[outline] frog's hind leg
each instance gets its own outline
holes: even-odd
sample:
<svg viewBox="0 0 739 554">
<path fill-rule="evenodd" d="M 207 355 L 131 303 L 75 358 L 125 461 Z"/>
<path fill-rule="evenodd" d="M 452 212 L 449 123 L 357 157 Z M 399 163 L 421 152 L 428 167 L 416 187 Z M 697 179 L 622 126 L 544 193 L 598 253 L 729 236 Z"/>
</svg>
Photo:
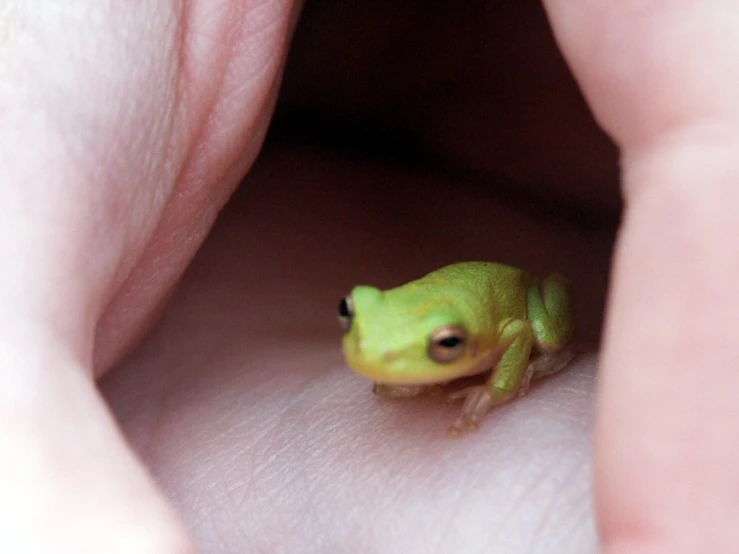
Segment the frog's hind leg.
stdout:
<svg viewBox="0 0 739 554">
<path fill-rule="evenodd" d="M 548 277 L 541 283 L 532 284 L 527 291 L 527 309 L 534 336 L 534 349 L 539 355 L 529 363 L 518 393 L 521 397 L 527 393 L 532 380 L 560 371 L 571 362 L 576 354 L 568 345 L 572 335 L 573 325 L 572 303 L 568 286 L 564 278 L 556 274 Z"/>
<path fill-rule="evenodd" d="M 532 284 L 527 290 L 527 316 L 532 326 L 534 334 L 534 346 L 539 352 L 550 353 L 559 350 L 567 344 L 572 334 L 572 303 L 567 282 L 563 277 L 555 274 L 548 277 L 540 283 Z"/>
<path fill-rule="evenodd" d="M 479 419 L 491 408 L 527 393 L 532 379 L 558 371 L 570 362 L 575 355 L 567 346 L 572 333 L 572 311 L 570 297 L 566 282 L 562 277 L 552 275 L 540 284 L 532 284 L 527 291 L 527 318 L 508 320 L 501 330 L 500 343 L 507 346 L 486 385 L 468 387 L 449 395 L 450 400 L 464 399 L 461 416 L 449 430 L 450 434 L 456 435 L 477 427 Z M 534 351 L 539 355 L 532 360 L 531 355 Z"/>
</svg>

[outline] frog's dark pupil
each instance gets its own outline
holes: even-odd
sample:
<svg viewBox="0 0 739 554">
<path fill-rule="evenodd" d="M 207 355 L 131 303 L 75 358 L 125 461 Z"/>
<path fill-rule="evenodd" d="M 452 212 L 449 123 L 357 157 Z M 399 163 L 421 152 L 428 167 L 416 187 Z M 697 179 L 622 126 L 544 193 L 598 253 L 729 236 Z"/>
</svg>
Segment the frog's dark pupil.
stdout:
<svg viewBox="0 0 739 554">
<path fill-rule="evenodd" d="M 438 344 L 446 348 L 454 348 L 462 343 L 462 339 L 459 337 L 451 336 L 438 341 Z"/>
<path fill-rule="evenodd" d="M 343 298 L 340 303 L 339 306 L 339 315 L 342 317 L 347 317 L 351 316 L 351 312 L 350 312 L 348 304 L 345 298 Z"/>
</svg>

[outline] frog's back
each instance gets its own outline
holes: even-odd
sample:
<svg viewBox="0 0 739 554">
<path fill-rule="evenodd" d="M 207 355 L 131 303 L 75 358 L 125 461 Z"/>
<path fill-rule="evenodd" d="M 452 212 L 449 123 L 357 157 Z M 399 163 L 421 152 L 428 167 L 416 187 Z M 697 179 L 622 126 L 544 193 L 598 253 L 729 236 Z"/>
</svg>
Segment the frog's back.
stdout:
<svg viewBox="0 0 739 554">
<path fill-rule="evenodd" d="M 474 303 L 493 304 L 492 309 L 500 317 L 526 318 L 526 291 L 535 279 L 526 271 L 510 265 L 488 262 L 457 262 L 439 269 L 428 274 L 417 281 L 419 285 L 445 289 L 460 300 L 466 299 Z"/>
<path fill-rule="evenodd" d="M 533 278 L 525 271 L 516 267 L 500 263 L 477 261 L 471 261 L 451 264 L 434 271 L 418 280 L 422 282 L 445 282 L 450 283 L 454 282 L 475 281 L 488 283 L 492 280 L 511 285 L 520 282 L 530 283 Z"/>
</svg>

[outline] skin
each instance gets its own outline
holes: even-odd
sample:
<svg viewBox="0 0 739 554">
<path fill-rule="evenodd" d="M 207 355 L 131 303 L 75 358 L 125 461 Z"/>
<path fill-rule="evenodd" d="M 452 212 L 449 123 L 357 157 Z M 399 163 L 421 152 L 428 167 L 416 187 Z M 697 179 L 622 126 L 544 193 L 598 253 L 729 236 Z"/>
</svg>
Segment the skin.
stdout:
<svg viewBox="0 0 739 554">
<path fill-rule="evenodd" d="M 492 371 L 485 384 L 467 387 L 452 394 L 450 399 L 465 399 L 461 415 L 449 432 L 456 434 L 474 428 L 489 409 L 526 393 L 532 379 L 559 371 L 572 357 L 562 351 L 572 335 L 573 316 L 569 292 L 563 279 L 552 275 L 540 283 L 526 271 L 510 266 L 485 262 L 460 262 L 440 269 L 407 284 L 385 291 L 366 286 L 358 286 L 341 302 L 339 317 L 344 329 L 343 350 L 347 363 L 358 373 L 375 381 L 374 390 L 394 396 L 407 396 L 427 390 L 430 385 L 446 384 L 455 379 Z M 532 354 L 540 356 L 532 364 Z"/>
<path fill-rule="evenodd" d="M 452 181 L 429 181 L 427 175 L 384 168 L 356 171 L 365 165 L 325 151 L 317 158 L 313 147 L 270 146 L 247 186 L 232 199 L 174 295 L 163 319 L 132 359 L 103 380 L 102 388 L 126 434 L 184 520 L 202 552 L 384 552 L 449 551 L 476 554 L 483 544 L 495 553 L 538 551 L 550 554 L 593 554 L 597 546 L 591 503 L 589 453 L 594 407 L 595 355 L 584 355 L 556 377 L 539 382 L 523 401 L 502 406 L 487 416 L 473 437 L 450 441 L 444 431 L 459 415 L 459 405 L 445 405 L 431 395 L 400 403 L 368 393 L 369 381 L 347 369 L 339 343 L 336 306 L 348 283 L 367 281 L 384 287 L 416 277 L 437 260 L 473 259 L 489 249 L 488 237 L 478 232 L 434 240 L 435 247 L 416 259 L 397 252 L 413 252 L 427 217 L 439 216 L 433 208 L 448 197 Z M 518 239 L 499 251 L 501 258 L 533 255 L 541 249 L 552 253 L 532 269 L 543 273 L 549 266 L 570 274 L 578 303 L 578 321 L 587 321 L 599 311 L 586 308 L 599 302 L 607 265 L 607 237 L 553 231 L 549 221 L 517 210 L 490 192 L 465 186 L 454 188 L 457 208 L 468 214 L 463 223 L 450 213 L 440 221 L 514 235 Z M 428 204 L 418 207 L 414 217 L 387 223 L 398 239 L 388 243 L 377 231 L 376 213 L 367 209 L 368 202 L 377 202 L 377 182 L 387 182 L 395 191 L 380 208 L 406 213 L 416 204 L 417 187 L 423 186 Z M 560 266 L 562 249 L 578 255 Z M 306 186 L 295 189 L 295 180 L 308 173 Z M 498 215 L 493 226 L 487 219 L 489 209 Z M 294 269 L 297 259 L 303 272 L 297 280 Z M 356 177 L 351 189 L 343 185 L 350 176 Z M 358 243 L 376 253 L 368 257 Z"/>
<path fill-rule="evenodd" d="M 506 552 L 594 552 L 595 540 L 588 518 L 593 375 L 579 366 L 535 390 L 528 401 L 501 408 L 483 441 L 456 441 L 451 451 L 430 439 L 435 420 L 422 406 L 380 414 L 353 394 L 351 376 L 341 371 L 332 314 L 315 315 L 359 278 L 410 280 L 432 265 L 463 259 L 509 259 L 561 264 L 586 308 L 599 314 L 600 274 L 611 264 L 611 280 L 599 374 L 592 465 L 601 548 L 610 554 L 733 551 L 739 540 L 736 503 L 739 423 L 736 322 L 737 233 L 739 83 L 735 69 L 739 13 L 736 2 L 553 0 L 543 2 L 560 49 L 553 45 L 538 2 L 497 3 L 502 12 L 473 7 L 419 13 L 402 3 L 308 3 L 303 37 L 295 41 L 281 102 L 283 112 L 342 123 L 321 149 L 277 135 L 259 170 L 250 168 L 267 129 L 298 7 L 288 2 L 157 2 L 130 4 L 85 0 L 43 11 L 31 0 L 3 3 L 0 48 L 0 153 L 4 184 L 0 189 L 0 351 L 3 379 L 0 426 L 3 456 L 0 552 L 193 552 L 195 542 L 205 552 L 288 551 L 439 550 L 478 552 L 481 544 Z M 233 202 L 176 293 L 172 291 L 233 188 L 249 170 L 248 193 Z M 372 121 L 395 139 L 373 141 L 391 148 L 345 157 L 349 129 L 359 141 Z M 616 219 L 617 167 L 625 206 L 614 259 L 609 260 L 608 226 Z M 619 149 L 619 161 L 598 132 L 582 99 Z M 587 220 L 578 233 L 559 213 Z M 173 299 L 156 329 L 150 328 L 167 297 Z M 596 318 L 584 330 L 600 331 Z M 327 125 L 303 125 L 314 133 Z"/>
</svg>

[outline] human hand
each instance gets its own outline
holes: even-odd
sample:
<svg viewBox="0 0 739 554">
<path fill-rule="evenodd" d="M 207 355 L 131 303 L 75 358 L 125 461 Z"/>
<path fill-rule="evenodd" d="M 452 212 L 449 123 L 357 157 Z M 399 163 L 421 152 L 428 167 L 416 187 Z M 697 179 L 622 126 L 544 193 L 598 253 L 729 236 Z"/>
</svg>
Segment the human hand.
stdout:
<svg viewBox="0 0 739 554">
<path fill-rule="evenodd" d="M 527 398 L 488 415 L 479 433 L 456 442 L 444 434 L 460 406 L 443 407 L 433 399 L 393 403 L 373 398 L 370 385 L 347 370 L 339 353 L 338 300 L 358 281 L 389 287 L 461 258 L 511 261 L 539 272 L 560 270 L 574 279 L 583 334 L 597 337 L 616 208 L 615 153 L 595 127 L 548 35 L 547 24 L 537 4 L 468 12 L 451 22 L 448 10 L 430 11 L 421 25 L 414 23 L 414 11 L 397 15 L 391 3 L 308 5 L 284 88 L 277 132 L 195 261 L 158 328 L 132 358 L 103 384 L 128 437 L 182 514 L 204 552 L 282 551 L 287 552 L 475 552 L 483 545 L 494 552 L 590 553 L 597 544 L 590 509 L 589 441 L 593 383 L 593 358 L 585 358 L 564 374 L 535 387 Z M 399 147 L 371 152 L 388 141 L 384 124 L 421 152 L 413 156 Z M 453 61 L 484 46 L 485 57 L 460 68 Z M 396 41 L 417 45 L 392 65 L 381 63 L 399 50 Z M 388 32 L 381 50 L 372 38 L 381 27 Z"/>
<path fill-rule="evenodd" d="M 265 170 L 250 177 L 251 189 L 262 193 L 253 205 L 246 190 L 205 249 L 156 332 L 105 388 L 130 437 L 207 551 L 278 550 L 285 536 L 304 547 L 310 539 L 316 551 L 340 544 L 388 551 L 394 538 L 443 550 L 445 537 L 471 540 L 461 546 L 479 549 L 480 540 L 509 552 L 527 546 L 515 540 L 528 536 L 529 546 L 552 546 L 547 552 L 574 552 L 561 529 L 574 520 L 578 537 L 574 550 L 587 552 L 593 541 L 586 521 L 582 523 L 586 479 L 571 476 L 588 468 L 583 455 L 587 442 L 588 373 L 578 369 L 542 385 L 530 398 L 490 415 L 478 437 L 450 446 L 435 439 L 449 413 L 424 403 L 379 407 L 362 389 L 361 383 L 343 373 L 336 353 L 327 352 L 335 343 L 326 322 L 336 290 L 374 272 L 375 283 L 392 276 L 401 281 L 436 259 L 455 261 L 457 255 L 534 259 L 544 267 L 561 262 L 578 271 L 586 321 L 597 321 L 599 285 L 607 247 L 603 237 L 592 238 L 565 223 L 555 225 L 474 195 L 475 184 L 498 172 L 512 177 L 526 194 L 553 199 L 552 191 L 580 210 L 599 210 L 605 220 L 614 203 L 606 188 L 609 172 L 599 170 L 609 159 L 608 149 L 580 115 L 563 75 L 543 73 L 562 85 L 534 115 L 524 109 L 532 102 L 497 110 L 494 101 L 481 112 L 475 95 L 482 81 L 473 79 L 459 96 L 473 100 L 445 113 L 435 109 L 449 102 L 439 94 L 400 125 L 400 131 L 416 128 L 407 138 L 422 151 L 452 164 L 422 168 L 420 174 L 386 169 L 371 173 L 369 161 L 321 163 L 326 151 L 276 149 Z M 218 102 L 195 102 L 215 122 L 212 135 L 197 133 L 201 125 L 164 132 L 188 147 L 162 149 L 154 125 L 141 137 L 153 114 L 191 113 L 167 95 L 167 85 L 153 86 L 149 78 L 169 67 L 143 64 L 151 52 L 168 53 L 137 40 L 138 54 L 124 49 L 134 75 L 139 67 L 150 69 L 137 79 L 126 78 L 125 98 L 111 96 L 136 108 L 127 118 L 107 111 L 112 91 L 91 96 L 107 100 L 104 112 L 115 123 L 99 126 L 81 144 L 101 147 L 86 153 L 97 173 L 58 162 L 87 160 L 64 155 L 68 140 L 42 142 L 45 114 L 74 113 L 62 123 L 89 122 L 68 108 L 90 107 L 87 80 L 78 77 L 70 81 L 85 94 L 63 94 L 62 101 L 38 111 L 41 121 L 30 118 L 31 109 L 17 111 L 24 132 L 11 143 L 48 160 L 29 175 L 27 159 L 7 156 L 2 165 L 23 182 L 45 187 L 7 188 L 6 258 L 14 261 L 14 270 L 5 273 L 6 291 L 24 291 L 24 310 L 13 310 L 13 321 L 6 324 L 6 360 L 15 368 L 6 393 L 12 409 L 3 418 L 8 444 L 18 454 L 5 468 L 10 505 L 19 507 L 3 523 L 17 534 L 3 533 L 3 541 L 59 539 L 55 551 L 128 551 L 140 539 L 154 551 L 179 551 L 186 548 L 182 529 L 167 515 L 149 483 L 114 431 L 87 377 L 92 367 L 92 328 L 100 322 L 96 343 L 97 368 L 106 369 L 141 331 L 210 224 L 213 215 L 258 148 L 280 59 L 267 56 L 279 50 L 289 29 L 289 17 L 271 4 L 275 19 L 245 12 L 226 21 L 224 12 L 220 30 L 241 28 L 245 37 L 257 37 L 251 22 L 274 33 L 254 39 L 253 47 L 220 52 L 221 40 L 207 43 L 220 51 L 208 55 L 200 68 L 204 74 L 220 69 L 245 72 L 226 80 L 234 89 L 222 88 L 214 95 L 245 102 L 226 103 L 233 117 L 213 116 Z M 625 387 L 671 386 L 665 398 L 671 405 L 682 393 L 694 391 L 664 372 L 677 361 L 674 352 L 653 346 L 649 329 L 663 320 L 643 316 L 664 289 L 654 290 L 629 275 L 665 278 L 662 255 L 672 255 L 673 263 L 687 258 L 676 253 L 649 251 L 650 260 L 629 261 L 639 244 L 651 248 L 658 245 L 633 230 L 634 221 L 651 221 L 632 197 L 616 277 L 605 362 L 599 476 L 622 482 L 644 459 L 664 468 L 673 459 L 652 460 L 647 447 L 670 443 L 666 405 L 655 411 L 659 418 L 649 416 L 659 398 L 634 398 Z M 654 469 L 636 475 L 646 480 L 639 487 L 603 491 L 601 510 L 605 539 L 622 548 L 639 548 L 638 541 L 684 540 L 666 523 L 677 526 L 687 515 L 671 506 L 669 516 L 653 525 L 663 505 L 675 501 Z M 564 18 L 565 10 L 577 9 L 573 4 L 549 2 L 549 15 L 596 113 L 623 148 L 631 144 L 606 124 L 608 109 L 595 102 L 609 91 L 593 90 L 592 67 L 608 67 L 609 51 L 582 61 L 576 54 L 593 52 L 574 40 L 593 38 L 583 30 L 601 14 L 590 14 L 591 19 Z M 290 184 L 310 176 L 325 185 L 323 202 L 297 194 L 289 200 L 303 201 L 290 212 L 278 200 L 290 196 Z M 496 20 L 503 29 L 533 16 L 524 7 L 477 19 L 475 13 L 466 14 L 483 29 Z M 39 74 L 12 99 L 25 108 L 34 88 L 49 99 L 49 81 L 71 73 Z M 715 472 L 702 478 L 715 478 L 712 487 L 705 480 L 684 479 L 685 487 L 704 485 L 703 501 L 710 504 L 728 472 Z M 674 425 L 731 424 L 708 409 L 709 420 L 675 414 Z M 127 29 L 145 29 L 160 37 L 162 19 L 144 16 Z M 532 506 L 561 499 L 553 506 L 533 513 L 538 523 L 555 514 L 554 523 L 532 532 Z M 524 25 L 499 33 L 503 45 L 525 31 L 533 37 L 542 29 Z M 398 113 L 386 110 L 398 86 L 386 86 L 379 113 L 395 119 Z M 122 133 L 131 149 L 110 157 L 111 141 Z M 623 369 L 625 363 L 632 369 L 653 365 L 654 381 Z M 524 83 L 494 82 L 512 94 L 501 96 L 510 102 Z M 418 181 L 404 193 L 377 183 Z M 506 482 L 544 496 L 500 492 Z M 527 473 L 533 453 L 542 456 L 542 472 Z M 31 534 L 27 522 L 50 524 L 48 534 Z M 689 451 L 703 462 L 718 442 L 707 442 L 703 451 Z M 403 91 L 409 99 L 400 113 L 418 101 L 417 88 Z M 644 305 L 627 296 L 638 292 L 636 284 L 649 295 Z M 448 209 L 449 191 L 455 190 L 453 205 L 461 205 L 463 217 Z M 572 138 L 556 144 L 559 148 L 545 148 L 551 132 L 552 136 Z M 684 306 L 674 295 L 655 307 Z M 59 471 L 59 460 L 74 451 L 73 463 Z M 635 535 L 633 522 L 648 522 L 644 536 Z M 557 187 L 542 188 L 542 176 L 552 175 Z M 642 455 L 623 459 L 622 453 L 634 445 Z M 33 221 L 41 233 L 24 232 L 23 222 Z M 541 65 L 515 75 L 541 76 Z M 348 492 L 369 495 L 344 505 Z M 381 206 L 385 218 L 367 210 L 368 203 Z M 36 213 L 31 207 L 54 205 L 52 213 Z M 511 119 L 485 125 L 494 115 L 502 113 Z M 446 77 L 456 67 L 455 57 L 442 68 Z M 193 33 L 192 36 L 232 37 L 229 33 Z M 172 193 L 180 181 L 193 194 Z M 325 222 L 345 213 L 344 226 Z M 194 158 L 201 171 L 183 171 Z M 378 203 L 378 192 L 398 202 Z M 486 61 L 507 59 L 489 51 Z M 243 82 L 258 83 L 245 91 L 237 88 Z M 524 468 L 512 478 L 503 469 Z M 656 426 L 642 437 L 633 430 Z M 249 243 L 251 237 L 264 237 L 262 245 Z M 360 108 L 373 96 L 358 96 Z M 189 11 L 188 23 L 203 21 Z M 567 164 L 555 162 L 576 151 Z M 669 26 L 675 18 L 655 18 Z M 232 64 L 207 63 L 214 60 L 231 60 Z M 358 111 L 375 118 L 377 110 Z M 324 207 L 323 213 L 299 207 Z M 480 128 L 491 127 L 480 141 Z M 135 102 L 127 94 L 141 91 Z M 214 79 L 200 81 L 204 90 Z M 547 68 L 559 67 L 547 57 Z M 19 305 L 7 295 L 7 306 Z M 64 506 L 62 510 L 45 510 L 48 506 Z M 99 56 L 104 67 L 111 58 Z"/>
<path fill-rule="evenodd" d="M 208 231 L 218 211 L 259 150 L 276 95 L 283 55 L 293 20 L 290 2 L 264 2 L 252 7 L 240 2 L 194 2 L 119 3 L 117 2 L 13 2 L 0 7 L 0 169 L 2 173 L 0 251 L 5 262 L 0 276 L 1 322 L 0 362 L 5 374 L 0 416 L 3 458 L 0 474 L 0 552 L 98 552 L 177 553 L 192 551 L 187 535 L 121 436 L 96 389 L 92 373 L 103 374 L 142 333 Z"/>
</svg>

